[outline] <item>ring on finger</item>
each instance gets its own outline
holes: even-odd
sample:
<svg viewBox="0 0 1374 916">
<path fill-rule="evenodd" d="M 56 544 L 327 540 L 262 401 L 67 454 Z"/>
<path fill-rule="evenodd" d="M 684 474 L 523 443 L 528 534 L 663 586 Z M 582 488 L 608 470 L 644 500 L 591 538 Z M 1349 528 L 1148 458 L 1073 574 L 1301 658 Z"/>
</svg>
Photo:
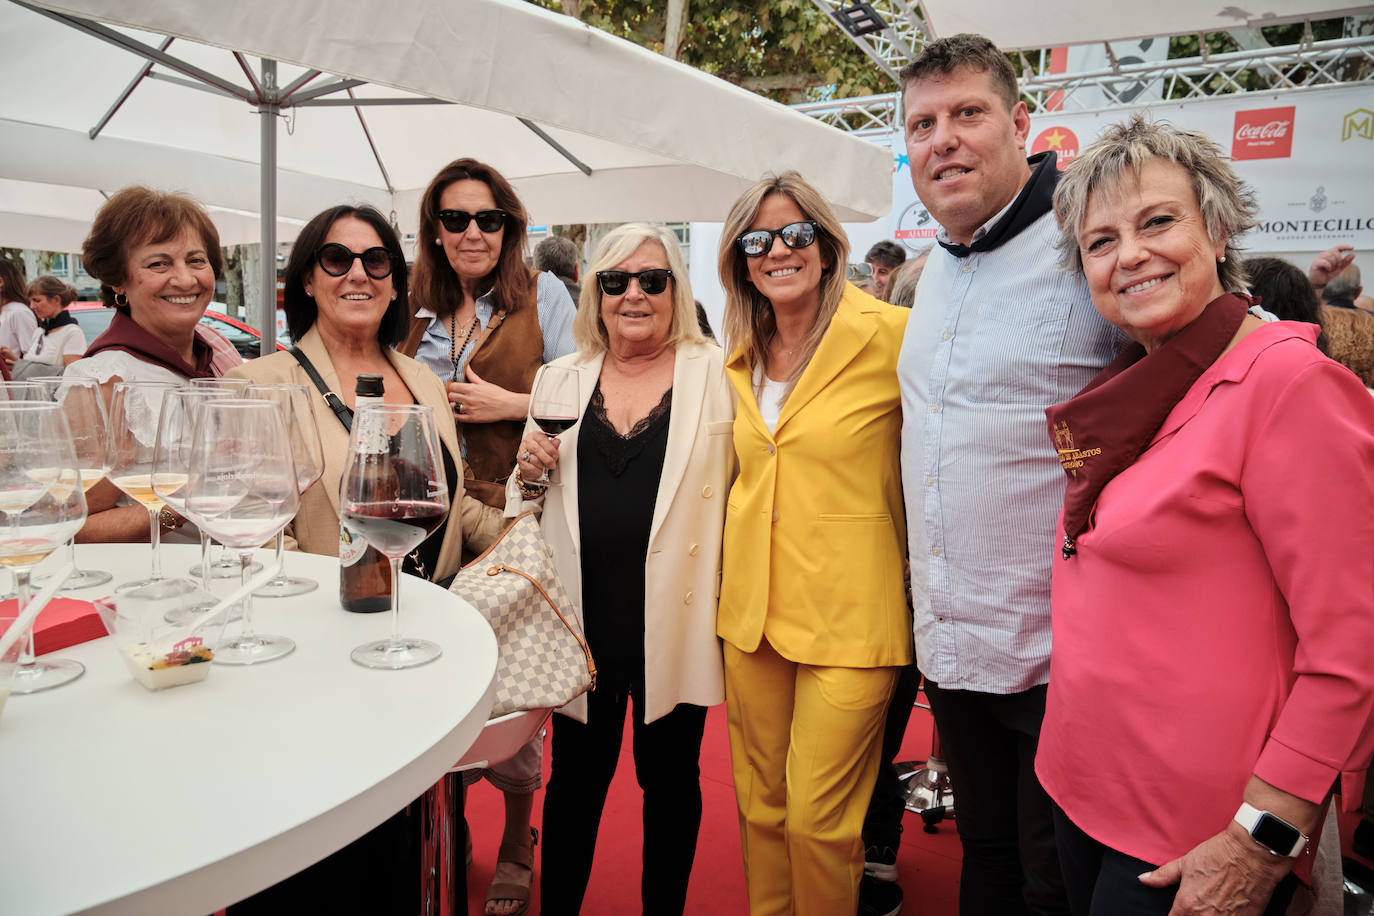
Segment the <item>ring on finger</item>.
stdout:
<svg viewBox="0 0 1374 916">
<path fill-rule="evenodd" d="M 460 402 L 456 404 L 456 412 L 460 414 L 463 413 L 463 404 Z"/>
<path fill-rule="evenodd" d="M 532 456 L 530 450 L 523 450 L 520 455 L 520 459 L 523 461 L 530 462 Z"/>
</svg>

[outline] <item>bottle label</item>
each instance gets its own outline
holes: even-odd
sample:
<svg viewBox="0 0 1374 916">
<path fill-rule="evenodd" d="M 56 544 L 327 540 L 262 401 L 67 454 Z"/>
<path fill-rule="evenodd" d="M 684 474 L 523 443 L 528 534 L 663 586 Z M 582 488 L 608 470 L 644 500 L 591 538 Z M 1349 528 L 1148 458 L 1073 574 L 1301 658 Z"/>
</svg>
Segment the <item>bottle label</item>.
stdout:
<svg viewBox="0 0 1374 916">
<path fill-rule="evenodd" d="M 368 543 L 362 535 L 350 531 L 346 525 L 340 524 L 340 533 L 339 556 L 340 565 L 345 567 L 354 565 L 361 559 L 368 548 Z"/>
</svg>

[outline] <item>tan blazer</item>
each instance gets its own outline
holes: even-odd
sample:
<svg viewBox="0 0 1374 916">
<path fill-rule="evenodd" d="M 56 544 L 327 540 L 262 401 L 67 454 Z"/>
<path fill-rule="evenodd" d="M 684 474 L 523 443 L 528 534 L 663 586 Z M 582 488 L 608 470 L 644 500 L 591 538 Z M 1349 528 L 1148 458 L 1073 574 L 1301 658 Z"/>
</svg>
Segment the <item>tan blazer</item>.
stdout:
<svg viewBox="0 0 1374 916">
<path fill-rule="evenodd" d="M 310 391 L 312 408 L 323 446 L 325 468 L 321 479 L 303 495 L 298 513 L 288 530 L 302 551 L 337 557 L 339 545 L 339 490 L 350 437 L 296 359 L 289 352 L 280 352 L 245 363 L 225 373 L 226 377 L 246 378 L 256 383 L 291 383 L 305 385 Z M 503 522 L 500 512 L 465 496 L 461 488 L 449 496 L 458 513 L 450 509 L 450 521 L 442 543 L 434 579 L 451 577 L 459 568 L 464 540 L 476 551 L 484 550 L 501 530 Z M 389 349 L 386 355 L 418 403 L 434 409 L 438 435 L 459 468 L 460 488 L 463 468 L 454 422 L 442 382 L 425 365 Z M 297 344 L 311 361 L 331 391 L 340 392 L 342 384 L 319 334 L 313 327 Z"/>
<path fill-rule="evenodd" d="M 710 706 L 724 701 L 721 646 L 714 630 L 726 499 L 736 467 L 732 438 L 734 399 L 723 372 L 722 350 L 711 343 L 681 345 L 676 354 L 667 447 L 653 513 L 646 569 L 645 614 L 645 723 L 660 718 L 680 703 Z M 577 500 L 577 459 L 579 424 L 560 435 L 559 487 L 551 487 L 543 498 L 541 527 L 563 581 L 581 619 L 580 528 Z M 548 364 L 578 369 L 583 413 L 600 375 L 604 355 L 587 357 L 577 352 Z M 523 502 L 513 474 L 508 486 L 507 516 L 539 505 Z M 584 723 L 587 715 L 585 695 L 558 710 Z M 530 419 L 525 430 L 537 429 Z"/>
</svg>

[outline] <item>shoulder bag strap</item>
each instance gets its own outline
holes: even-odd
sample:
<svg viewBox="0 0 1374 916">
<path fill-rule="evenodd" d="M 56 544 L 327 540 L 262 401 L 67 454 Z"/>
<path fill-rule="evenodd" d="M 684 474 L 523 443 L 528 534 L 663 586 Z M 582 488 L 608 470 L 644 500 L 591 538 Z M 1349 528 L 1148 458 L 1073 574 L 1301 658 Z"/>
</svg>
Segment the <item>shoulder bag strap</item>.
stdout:
<svg viewBox="0 0 1374 916">
<path fill-rule="evenodd" d="M 351 423 L 353 416 L 353 411 L 344 404 L 339 396 L 329 389 L 309 358 L 296 345 L 288 351 L 298 362 L 321 394 L 325 402 L 336 415 L 346 431 L 351 432 Z"/>
</svg>

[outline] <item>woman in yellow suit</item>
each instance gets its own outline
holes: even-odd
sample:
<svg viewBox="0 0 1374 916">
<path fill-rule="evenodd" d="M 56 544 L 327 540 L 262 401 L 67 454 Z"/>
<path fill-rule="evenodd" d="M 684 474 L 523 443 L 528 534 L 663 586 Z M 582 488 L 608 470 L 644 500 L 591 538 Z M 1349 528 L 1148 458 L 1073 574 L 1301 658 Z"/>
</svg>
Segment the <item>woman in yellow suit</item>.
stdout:
<svg viewBox="0 0 1374 916">
<path fill-rule="evenodd" d="M 718 266 L 726 293 L 727 376 L 740 396 L 733 434 L 740 470 L 728 501 L 717 631 L 723 641 L 730 742 L 751 914 L 854 914 L 863 867 L 862 824 L 879 763 L 883 719 L 899 667 L 912 661 L 912 634 L 902 586 L 905 530 L 899 474 L 900 402 L 895 366 L 908 312 L 881 302 L 844 282 L 849 242 L 822 197 L 794 172 L 765 178 L 734 204 L 725 225 Z"/>
</svg>

